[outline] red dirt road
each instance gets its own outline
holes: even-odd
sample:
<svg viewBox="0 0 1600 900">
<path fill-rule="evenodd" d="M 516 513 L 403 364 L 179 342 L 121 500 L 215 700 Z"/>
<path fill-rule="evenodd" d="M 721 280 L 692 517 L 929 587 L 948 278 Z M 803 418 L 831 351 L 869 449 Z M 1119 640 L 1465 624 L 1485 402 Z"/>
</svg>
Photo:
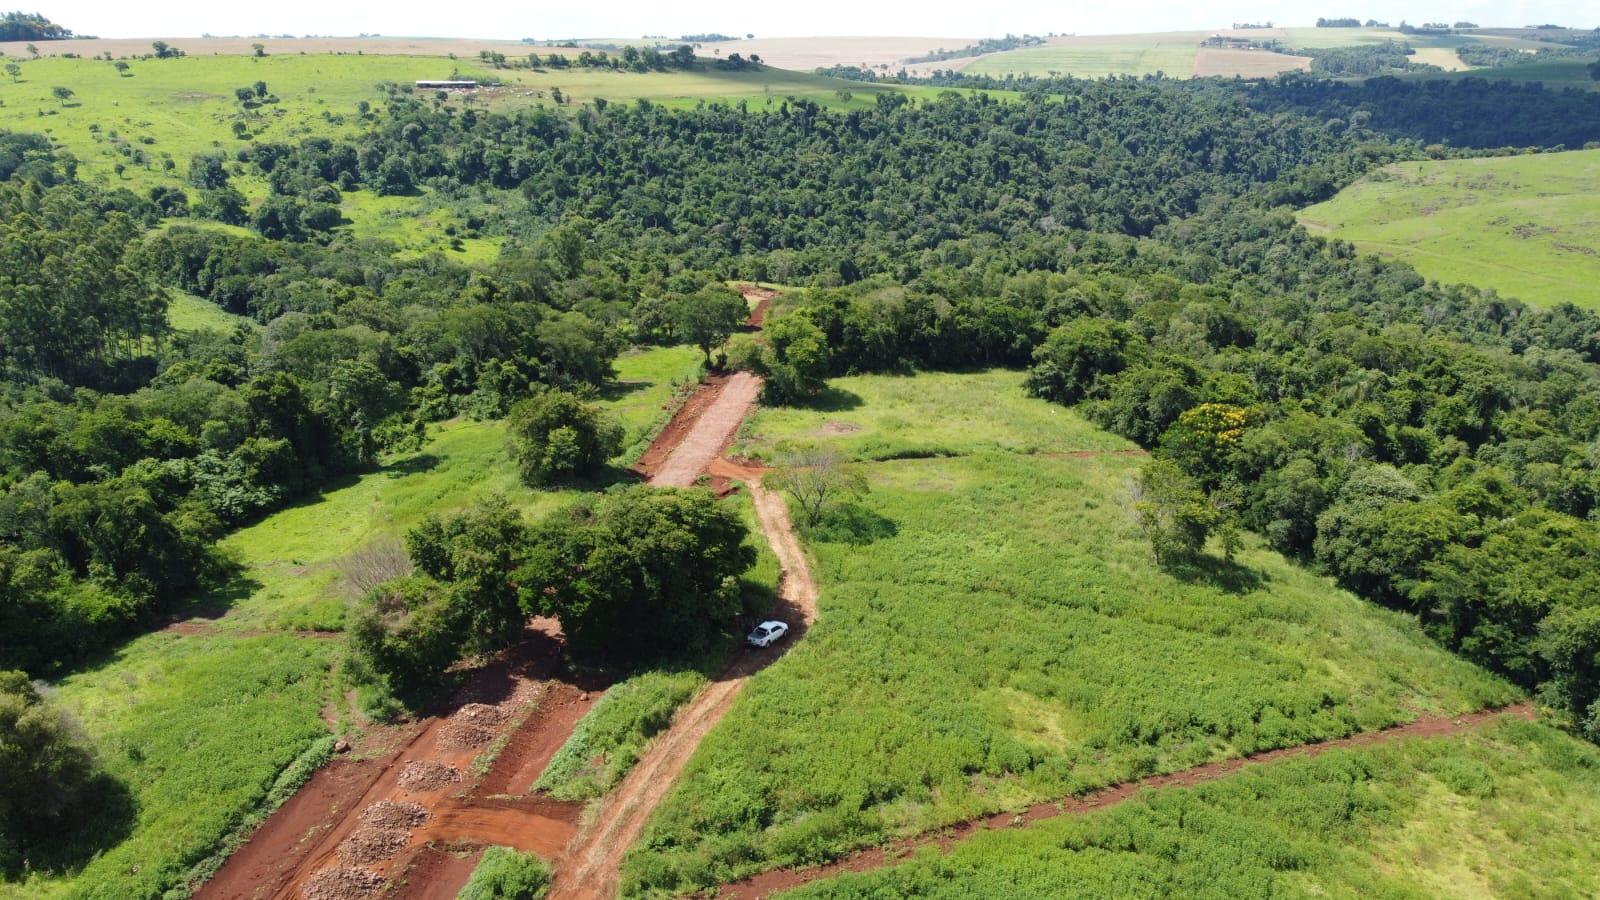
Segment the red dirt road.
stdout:
<svg viewBox="0 0 1600 900">
<path fill-rule="evenodd" d="M 731 441 L 739 426 L 755 404 L 761 390 L 761 378 L 747 372 L 737 372 L 727 377 L 715 397 L 694 422 L 693 426 L 650 477 L 649 482 L 654 485 L 670 487 L 691 487 L 700 475 L 706 472 Z"/>
<path fill-rule="evenodd" d="M 338 870 L 371 873 L 389 880 L 401 896 L 431 896 L 464 876 L 460 858 L 441 849 L 461 850 L 466 857 L 490 843 L 550 856 L 559 852 L 576 832 L 582 805 L 526 796 L 540 771 L 598 697 L 598 692 L 558 679 L 560 635 L 553 620 L 535 620 L 523 645 L 477 672 L 441 712 L 393 734 L 393 748 L 366 760 L 337 760 L 318 773 L 254 833 L 196 895 L 201 900 L 263 900 L 267 898 L 302 898 L 310 886 L 322 896 L 359 897 L 361 891 L 328 891 L 324 880 Z M 406 826 L 382 828 L 362 819 L 390 804 L 414 804 L 426 812 L 422 821 Z M 512 733 L 504 749 L 481 777 L 474 773 L 474 762 L 508 729 Z"/>
<path fill-rule="evenodd" d="M 955 845 L 985 831 L 1023 827 L 1039 821 L 1063 815 L 1077 815 L 1104 809 L 1134 798 L 1146 790 L 1169 787 L 1191 786 L 1220 778 L 1249 766 L 1261 765 L 1291 757 L 1311 757 L 1335 749 L 1370 746 L 1399 739 L 1443 736 L 1472 729 L 1487 721 L 1509 716 L 1533 720 L 1533 705 L 1525 702 L 1505 708 L 1485 710 L 1460 716 L 1431 716 L 1390 728 L 1326 742 L 1281 749 L 1120 784 L 1079 797 L 1037 804 L 1017 813 L 1005 812 L 961 823 L 937 832 L 917 836 L 858 851 L 826 865 L 800 869 L 774 870 L 719 887 L 714 895 L 720 900 L 754 900 L 844 873 L 869 871 L 903 862 L 910 852 L 929 846 L 937 846 L 941 853 L 948 853 Z"/>
<path fill-rule="evenodd" d="M 700 473 L 744 481 L 752 496 L 760 525 L 780 564 L 779 607 L 772 615 L 791 624 L 791 633 L 778 648 L 744 650 L 715 680 L 678 711 L 668 729 L 658 736 L 620 785 L 598 803 L 591 822 L 580 831 L 557 864 L 549 900 L 587 900 L 616 896 L 621 862 L 627 850 L 640 838 L 650 815 L 666 795 L 703 738 L 729 710 L 746 680 L 799 640 L 816 617 L 817 589 L 791 524 L 784 499 L 760 486 L 760 470 L 738 466 L 716 456 L 728 443 L 759 392 L 761 380 L 749 375 L 736 389 L 733 378 L 721 391 L 719 402 L 698 419 L 693 430 L 668 460 L 681 460 L 679 468 L 660 471 L 651 483 L 690 485 Z M 691 457 L 681 452 L 691 444 L 697 448 Z M 734 401 L 721 402 L 736 390 Z"/>
</svg>

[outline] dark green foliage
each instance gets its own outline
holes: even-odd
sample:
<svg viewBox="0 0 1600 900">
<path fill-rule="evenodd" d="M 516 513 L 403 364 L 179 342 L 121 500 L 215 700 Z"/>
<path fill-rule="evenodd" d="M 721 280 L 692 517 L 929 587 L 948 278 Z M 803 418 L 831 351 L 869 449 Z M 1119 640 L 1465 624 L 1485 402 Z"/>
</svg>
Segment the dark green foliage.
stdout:
<svg viewBox="0 0 1600 900">
<path fill-rule="evenodd" d="M 64 40 L 83 36 L 75 35 L 71 30 L 56 24 L 38 13 L 31 14 L 18 11 L 12 11 L 0 16 L 0 41 Z"/>
<path fill-rule="evenodd" d="M 609 459 L 620 451 L 623 435 L 622 429 L 597 406 L 585 403 L 574 394 L 559 390 L 548 390 L 513 407 L 509 415 L 510 449 L 524 482 L 536 487 L 599 473 Z"/>
<path fill-rule="evenodd" d="M 438 688 L 448 667 L 466 657 L 496 652 L 515 642 L 522 634 L 525 617 L 513 575 L 526 553 L 527 527 L 518 513 L 501 498 L 493 498 L 477 507 L 445 519 L 430 517 L 406 536 L 407 550 L 419 573 L 379 585 L 358 603 L 349 643 L 363 673 L 377 676 L 387 688 L 406 700 L 423 699 Z"/>
<path fill-rule="evenodd" d="M 1153 557 L 1158 564 L 1166 564 L 1192 557 L 1201 552 L 1212 529 L 1219 525 L 1220 512 L 1198 483 L 1171 461 L 1155 459 L 1146 464 L 1139 473 L 1134 492 L 1135 513 L 1141 530 L 1150 543 Z"/>
<path fill-rule="evenodd" d="M 1047 339 L 1034 352 L 1027 387 L 1033 395 L 1060 403 L 1071 404 L 1085 398 L 1090 388 L 1100 375 L 1113 375 L 1125 368 L 1129 332 L 1119 322 L 1098 318 L 1078 318 L 1051 332 Z"/>
<path fill-rule="evenodd" d="M 1408 44 L 1394 41 L 1345 47 L 1296 50 L 1297 54 L 1311 56 L 1311 71 L 1318 75 L 1333 77 L 1368 77 L 1417 70 L 1437 70 L 1437 67 L 1415 63 L 1411 58 L 1414 52 Z"/>
<path fill-rule="evenodd" d="M 764 331 L 764 342 L 755 361 L 756 368 L 765 376 L 763 399 L 770 403 L 789 404 L 801 402 L 823 390 L 830 363 L 830 349 L 823 332 L 807 314 L 790 314 L 768 323 Z"/>
<path fill-rule="evenodd" d="M 23 860 L 84 816 L 84 804 L 94 801 L 88 790 L 97 768 L 83 737 L 65 715 L 44 699 L 22 672 L 0 670 L 0 783 L 6 786 L 0 793 L 0 873 L 12 874 Z"/>
<path fill-rule="evenodd" d="M 720 285 L 708 285 L 693 294 L 677 297 L 671 302 L 671 314 L 675 331 L 680 339 L 701 349 L 709 366 L 712 362 L 711 351 L 722 344 L 748 317 L 748 309 L 745 299 L 736 291 Z"/>
<path fill-rule="evenodd" d="M 583 654 L 613 654 L 626 657 L 661 657 L 701 648 L 741 611 L 738 577 L 755 563 L 755 551 L 744 543 L 746 529 L 736 512 L 718 505 L 710 493 L 700 490 L 659 490 L 632 486 L 551 516 L 534 529 L 525 565 L 515 575 L 528 611 L 558 617 L 572 649 Z"/>
</svg>

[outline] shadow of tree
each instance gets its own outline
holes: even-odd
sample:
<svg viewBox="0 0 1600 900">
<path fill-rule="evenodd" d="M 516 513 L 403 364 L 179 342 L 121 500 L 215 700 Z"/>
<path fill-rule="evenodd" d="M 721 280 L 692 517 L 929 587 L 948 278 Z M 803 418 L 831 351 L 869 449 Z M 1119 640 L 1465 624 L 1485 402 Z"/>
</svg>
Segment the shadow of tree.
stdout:
<svg viewBox="0 0 1600 900">
<path fill-rule="evenodd" d="M 609 402 L 616 402 L 632 394 L 645 390 L 651 386 L 651 381 L 609 381 L 597 389 L 596 394 L 599 399 Z"/>
<path fill-rule="evenodd" d="M 383 467 L 384 474 L 391 478 L 400 478 L 429 471 L 437 467 L 443 460 L 435 454 L 425 452 L 416 454 L 393 462 Z"/>
<path fill-rule="evenodd" d="M 816 525 L 802 528 L 807 540 L 863 546 L 881 539 L 895 536 L 898 532 L 897 523 L 859 503 L 843 503 L 828 509 Z"/>
<path fill-rule="evenodd" d="M 0 840 L 0 874 L 16 875 L 24 868 L 37 872 L 62 872 L 80 867 L 98 854 L 126 839 L 131 832 L 137 815 L 137 804 L 127 786 L 104 772 L 92 777 L 82 788 L 82 798 L 68 820 L 57 828 L 44 831 L 27 840 L 19 840 L 14 859 L 7 859 L 5 842 Z"/>
<path fill-rule="evenodd" d="M 862 406 L 864 402 L 862 397 L 856 393 L 833 386 L 828 386 L 822 391 L 795 404 L 795 408 L 821 412 L 842 412 L 856 409 Z"/>
<path fill-rule="evenodd" d="M 1185 583 L 1209 585 L 1227 593 L 1238 595 L 1248 594 L 1262 589 L 1269 579 L 1262 572 L 1232 561 L 1209 555 L 1196 555 L 1163 563 L 1162 569 Z"/>
</svg>

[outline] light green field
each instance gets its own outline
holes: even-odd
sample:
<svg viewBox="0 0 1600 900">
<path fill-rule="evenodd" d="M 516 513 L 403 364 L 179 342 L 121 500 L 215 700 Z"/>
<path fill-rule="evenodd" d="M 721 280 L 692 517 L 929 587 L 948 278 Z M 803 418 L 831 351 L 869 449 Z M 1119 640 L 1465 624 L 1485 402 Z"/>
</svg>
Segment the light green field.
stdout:
<svg viewBox="0 0 1600 900">
<path fill-rule="evenodd" d="M 178 331 L 195 331 L 206 330 L 230 333 L 240 324 L 253 329 L 257 324 L 250 318 L 233 314 L 202 298 L 184 292 L 172 291 L 168 311 L 168 321 L 172 328 Z"/>
<path fill-rule="evenodd" d="M 1303 210 L 1298 218 L 1314 231 L 1350 240 L 1362 249 L 1408 262 L 1426 277 L 1445 283 L 1468 283 L 1545 306 L 1565 301 L 1600 310 L 1600 149 L 1549 154 L 1448 161 L 1410 162 L 1391 165 L 1349 186 L 1332 199 Z"/>
<path fill-rule="evenodd" d="M 1394 28 L 1334 28 L 1292 27 L 1272 30 L 1266 34 L 1266 38 L 1276 37 L 1295 49 L 1316 48 L 1338 48 L 1392 42 L 1408 43 L 1415 48 L 1453 48 L 1469 43 L 1481 43 L 1493 46 L 1532 50 L 1553 45 L 1515 36 L 1491 34 L 1407 35 Z"/>
<path fill-rule="evenodd" d="M 348 599 L 338 568 L 341 557 L 376 540 L 394 540 L 429 513 L 448 513 L 498 491 L 531 516 L 571 500 L 572 491 L 531 492 L 520 487 L 506 453 L 503 423 L 450 422 L 438 428 L 424 450 L 392 460 L 383 469 L 329 489 L 322 496 L 277 513 L 224 539 L 223 548 L 238 560 L 244 575 L 231 587 L 195 601 L 194 609 L 220 618 L 182 633 L 160 632 L 139 637 L 55 685 L 55 698 L 79 720 L 114 778 L 127 786 L 137 810 L 130 833 L 80 870 L 67 876 L 0 886 L 0 898 L 90 896 L 107 898 L 156 897 L 177 883 L 259 804 L 285 767 L 329 732 L 320 712 L 344 715 L 333 672 L 344 642 L 288 633 L 291 628 L 338 628 Z M 693 348 L 663 348 L 623 356 L 617 364 L 620 385 L 602 399 L 636 439 L 662 422 L 675 379 L 692 378 L 701 358 Z"/>
<path fill-rule="evenodd" d="M 863 403 L 846 413 L 863 431 L 834 437 L 851 453 L 871 455 L 876 434 L 891 448 L 943 446 L 964 456 L 865 463 L 873 493 L 805 538 L 817 560 L 821 617 L 801 644 L 753 679 L 722 723 L 705 740 L 627 863 L 624 888 L 705 886 L 754 870 L 824 859 L 846 847 L 1138 776 L 1270 748 L 1319 740 L 1406 721 L 1421 713 L 1463 711 L 1516 696 L 1507 685 L 1441 650 L 1423 636 L 1413 619 L 1363 603 L 1253 542 L 1237 561 L 1178 577 L 1154 567 L 1129 510 L 1128 487 L 1141 459 L 1128 454 L 1038 455 L 990 449 L 1120 449 L 1120 439 L 1099 437 L 1073 411 L 1022 397 L 1016 373 L 839 379 Z M 762 429 L 813 436 L 824 419 L 764 412 L 752 442 L 777 442 Z M 955 443 L 932 409 L 949 406 L 973 440 Z"/>
<path fill-rule="evenodd" d="M 1593 897 L 1600 889 L 1600 762 L 1597 749 L 1545 726 L 1509 721 L 1483 731 L 1441 738 L 1405 740 L 1378 748 L 1334 751 L 1313 759 L 1294 759 L 1254 768 L 1194 789 L 1163 788 L 1103 812 L 1055 819 L 1020 830 L 980 834 L 945 858 L 927 850 L 906 864 L 867 875 L 848 876 L 782 895 L 788 898 L 986 897 L 1031 898 L 1134 896 L 1234 897 Z"/>
<path fill-rule="evenodd" d="M 1050 45 L 1007 51 L 980 57 L 960 70 L 967 74 L 1003 76 L 1009 73 L 1043 75 L 1054 73 L 1089 78 L 1097 78 L 1115 75 L 1144 75 L 1162 72 L 1171 77 L 1186 78 L 1194 73 L 1196 53 L 1207 32 L 1166 32 L 1161 33 L 1097 36 L 1060 39 Z"/>
</svg>

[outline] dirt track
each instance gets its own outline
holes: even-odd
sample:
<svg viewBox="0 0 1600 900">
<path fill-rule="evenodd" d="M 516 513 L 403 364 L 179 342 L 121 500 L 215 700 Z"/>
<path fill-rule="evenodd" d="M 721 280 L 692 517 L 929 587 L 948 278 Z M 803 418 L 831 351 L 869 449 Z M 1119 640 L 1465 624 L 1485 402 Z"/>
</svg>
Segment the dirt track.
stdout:
<svg viewBox="0 0 1600 900">
<path fill-rule="evenodd" d="M 747 373 L 737 373 L 720 386 L 715 400 L 698 418 L 650 481 L 665 486 L 691 486 L 701 474 L 742 480 L 751 494 L 760 525 L 780 564 L 779 608 L 773 616 L 791 624 L 791 632 L 777 648 L 744 650 L 716 679 L 676 714 L 670 727 L 658 737 L 618 787 L 600 801 L 589 824 L 580 831 L 557 864 L 549 900 L 585 900 L 616 895 L 621 862 L 628 849 L 640 838 L 650 815 L 665 796 L 704 737 L 728 711 L 748 677 L 768 665 L 802 637 L 816 616 L 817 588 L 794 532 L 782 497 L 761 487 L 761 470 L 739 466 L 719 457 L 759 395 L 761 379 Z"/>
<path fill-rule="evenodd" d="M 847 872 L 864 872 L 903 862 L 910 852 L 933 845 L 946 854 L 957 844 L 981 832 L 1021 827 L 1056 816 L 1082 814 L 1104 809 L 1132 799 L 1148 789 L 1194 785 L 1224 777 L 1245 767 L 1264 764 L 1290 757 L 1311 757 L 1335 749 L 1369 746 L 1404 738 L 1432 737 L 1457 733 L 1504 716 L 1533 719 L 1535 710 L 1526 702 L 1509 707 L 1481 711 L 1461 716 L 1428 716 L 1404 725 L 1330 741 L 1270 751 L 1243 758 L 1220 761 L 1169 774 L 1150 777 L 1109 787 L 1086 795 L 1035 805 L 1017 813 L 1001 813 L 957 824 L 941 831 L 912 837 L 854 853 L 826 865 L 801 869 L 774 870 L 719 887 L 715 895 L 720 900 L 754 900 Z"/>
<path fill-rule="evenodd" d="M 526 796 L 537 776 L 599 694 L 560 678 L 559 630 L 552 620 L 535 621 L 523 646 L 476 673 L 445 708 L 405 729 L 388 731 L 390 746 L 363 760 L 338 760 L 318 773 L 254 833 L 196 895 L 203 900 L 297 898 L 337 869 L 351 869 L 399 882 L 401 896 L 431 896 L 471 871 L 438 848 L 476 849 L 495 843 L 551 857 L 559 851 L 576 831 L 582 805 Z M 420 805 L 427 813 L 421 822 L 388 830 L 364 823 L 362 814 L 385 802 Z M 510 741 L 481 778 L 474 773 L 474 763 L 498 735 L 511 731 Z M 357 896 L 335 891 L 329 896 Z"/>
<path fill-rule="evenodd" d="M 650 478 L 650 484 L 671 487 L 691 487 L 699 476 L 707 472 L 713 462 L 719 457 L 758 398 L 761 387 L 761 378 L 747 372 L 737 372 L 727 377 L 711 403 L 699 416 L 690 430 L 670 453 Z"/>
</svg>

